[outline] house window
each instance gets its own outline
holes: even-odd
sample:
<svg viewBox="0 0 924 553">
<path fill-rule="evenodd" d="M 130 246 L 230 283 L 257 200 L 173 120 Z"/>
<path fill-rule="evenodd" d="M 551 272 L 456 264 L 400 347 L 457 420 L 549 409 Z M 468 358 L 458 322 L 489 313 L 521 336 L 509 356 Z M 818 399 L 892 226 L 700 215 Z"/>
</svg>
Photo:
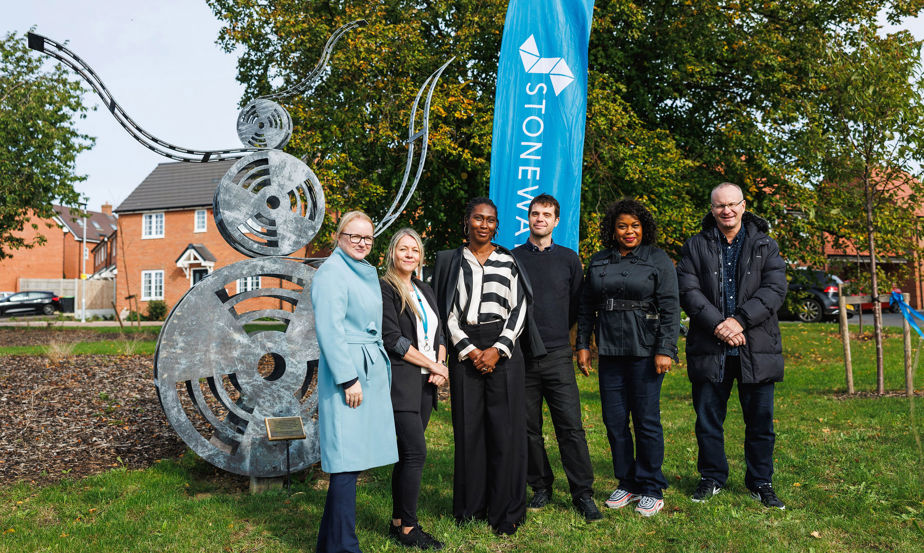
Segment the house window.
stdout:
<svg viewBox="0 0 924 553">
<path fill-rule="evenodd" d="M 142 237 L 143 239 L 154 238 L 164 238 L 164 213 L 147 213 L 143 215 L 143 228 Z"/>
<path fill-rule="evenodd" d="M 161 269 L 156 271 L 142 271 L 142 294 L 141 301 L 159 300 L 163 300 L 163 277 L 164 273 Z"/>
<path fill-rule="evenodd" d="M 205 210 L 195 210 L 194 232 L 206 232 L 207 211 Z"/>
<path fill-rule="evenodd" d="M 260 280 L 261 276 L 251 276 L 240 279 L 237 280 L 238 293 L 247 292 L 253 290 L 259 289 L 261 286 Z"/>
</svg>

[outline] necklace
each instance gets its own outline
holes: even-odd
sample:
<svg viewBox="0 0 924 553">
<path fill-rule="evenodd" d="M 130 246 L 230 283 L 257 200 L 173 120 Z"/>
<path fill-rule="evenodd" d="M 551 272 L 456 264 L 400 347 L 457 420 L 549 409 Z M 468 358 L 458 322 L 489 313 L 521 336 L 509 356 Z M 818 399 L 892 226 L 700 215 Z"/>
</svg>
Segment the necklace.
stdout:
<svg viewBox="0 0 924 553">
<path fill-rule="evenodd" d="M 429 335 L 428 330 L 428 319 L 427 312 L 424 306 L 424 304 L 417 288 L 418 287 L 411 285 L 414 291 L 419 305 L 422 316 L 422 321 L 424 332 L 424 351 L 430 351 Z"/>
</svg>

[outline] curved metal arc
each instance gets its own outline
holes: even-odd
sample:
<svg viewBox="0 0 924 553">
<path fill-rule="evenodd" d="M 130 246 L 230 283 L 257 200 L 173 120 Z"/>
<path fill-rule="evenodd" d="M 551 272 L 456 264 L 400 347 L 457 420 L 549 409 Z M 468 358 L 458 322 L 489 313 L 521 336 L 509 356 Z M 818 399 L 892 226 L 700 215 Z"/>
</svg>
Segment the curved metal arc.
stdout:
<svg viewBox="0 0 924 553">
<path fill-rule="evenodd" d="M 197 150 L 174 145 L 156 137 L 137 124 L 116 101 L 108 89 L 93 69 L 82 59 L 62 44 L 36 33 L 28 33 L 28 47 L 45 54 L 63 63 L 73 70 L 91 86 L 120 125 L 136 140 L 149 149 L 165 157 L 179 161 L 192 162 L 208 162 L 231 158 L 238 158 L 262 149 Z"/>
<path fill-rule="evenodd" d="M 403 179 L 394 200 L 384 216 L 376 226 L 377 229 L 373 236 L 378 236 L 392 224 L 404 210 L 414 193 L 422 175 L 428 149 L 429 123 L 429 113 L 433 94 L 438 81 L 442 74 L 455 57 L 454 56 L 427 78 L 417 94 L 413 103 L 409 119 L 408 144 L 407 160 Z M 408 188 L 407 184 L 413 164 L 414 152 L 414 143 L 418 138 L 422 138 L 421 151 L 413 182 Z M 415 131 L 416 114 L 420 99 L 427 90 L 427 94 L 423 109 L 423 116 L 422 127 L 420 131 Z"/>
<path fill-rule="evenodd" d="M 275 99 L 303 94 L 309 91 L 317 84 L 328 65 L 335 46 L 342 36 L 353 29 L 368 25 L 367 21 L 363 19 L 359 19 L 348 23 L 340 27 L 331 34 L 323 49 L 319 60 L 307 77 L 300 82 L 278 92 L 258 97 L 261 99 Z"/>
</svg>

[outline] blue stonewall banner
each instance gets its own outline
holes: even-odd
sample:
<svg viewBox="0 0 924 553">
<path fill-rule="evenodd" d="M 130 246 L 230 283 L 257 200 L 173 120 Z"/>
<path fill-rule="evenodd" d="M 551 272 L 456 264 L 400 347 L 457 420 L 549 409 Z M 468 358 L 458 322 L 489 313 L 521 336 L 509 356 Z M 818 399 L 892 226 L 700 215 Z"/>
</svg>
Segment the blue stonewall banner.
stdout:
<svg viewBox="0 0 924 553">
<path fill-rule="evenodd" d="M 500 54 L 493 128 L 490 181 L 490 197 L 498 205 L 499 225 L 496 242 L 509 248 L 523 243 L 528 237 L 528 207 L 531 199 L 542 193 L 552 194 L 561 204 L 560 222 L 553 235 L 555 242 L 578 250 L 581 180 L 587 94 L 587 55 L 594 0 L 511 0 L 508 6 Z"/>
</svg>

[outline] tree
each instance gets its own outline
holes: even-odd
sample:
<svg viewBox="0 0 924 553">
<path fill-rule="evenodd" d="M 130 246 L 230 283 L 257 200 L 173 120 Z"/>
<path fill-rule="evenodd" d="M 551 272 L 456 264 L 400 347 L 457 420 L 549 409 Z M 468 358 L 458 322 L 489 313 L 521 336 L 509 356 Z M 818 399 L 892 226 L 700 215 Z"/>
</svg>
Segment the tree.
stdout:
<svg viewBox="0 0 924 553">
<path fill-rule="evenodd" d="M 69 72 L 59 65 L 45 71 L 42 60 L 27 48 L 24 36 L 9 33 L 0 39 L 0 197 L 4 198 L 0 206 L 0 259 L 10 257 L 10 250 L 32 247 L 45 240 L 40 234 L 35 240 L 25 240 L 20 233 L 28 223 L 36 230 L 38 226 L 31 218 L 51 218 L 54 214 L 52 203 L 77 207 L 80 198 L 73 186 L 85 178 L 75 174 L 75 161 L 78 154 L 92 146 L 92 139 L 78 132 L 74 120 L 87 111 L 81 100 L 82 88 L 78 81 L 69 78 Z"/>
<path fill-rule="evenodd" d="M 496 73 L 507 0 L 465 0 L 422 2 L 393 0 L 385 2 L 357 1 L 338 3 L 284 0 L 258 5 L 246 0 L 209 0 L 214 12 L 227 25 L 218 41 L 230 51 L 240 47 L 239 80 L 246 85 L 248 98 L 270 91 L 270 82 L 293 82 L 310 70 L 328 34 L 345 22 L 364 17 L 370 24 L 346 36 L 335 51 L 327 79 L 309 99 L 296 98 L 287 103 L 297 124 L 289 151 L 312 160 L 333 208 L 363 208 L 373 215 L 384 212 L 403 173 L 408 109 L 421 80 L 452 55 L 457 59 L 444 74 L 434 97 L 427 168 L 417 194 L 394 228 L 407 223 L 426 233 L 429 258 L 439 249 L 456 246 L 462 238 L 462 208 L 469 197 L 487 194 Z M 668 132 L 647 129 L 616 92 L 621 86 L 603 72 L 593 74 L 589 96 L 582 217 L 582 253 L 593 253 L 597 228 L 595 215 L 610 201 L 629 194 L 648 198 L 654 210 L 668 219 L 663 236 L 674 242 L 677 251 L 692 221 L 698 218 L 675 192 L 684 187 L 681 177 L 689 165 Z"/>
<path fill-rule="evenodd" d="M 818 155 L 814 168 L 824 180 L 818 188 L 820 202 L 827 208 L 819 212 L 819 225 L 840 245 L 851 244 L 859 253 L 865 250 L 869 258 L 869 276 L 873 298 L 879 295 L 878 261 L 884 255 L 897 255 L 916 260 L 922 251 L 918 218 L 924 187 L 914 175 L 924 160 L 924 84 L 920 65 L 921 44 L 904 31 L 880 38 L 872 28 L 855 35 L 837 39 L 827 48 L 829 65 L 821 76 L 817 98 L 811 111 L 804 139 Z M 877 386 L 879 394 L 884 394 L 881 305 L 874 300 L 874 321 L 877 362 Z"/>
<path fill-rule="evenodd" d="M 815 102 L 819 76 L 827 63 L 826 49 L 837 36 L 852 36 L 874 24 L 880 11 L 892 20 L 917 13 L 924 1 L 842 0 L 821 3 L 816 0 L 701 0 L 684 2 L 596 0 L 589 50 L 589 87 L 582 190 L 582 255 L 595 250 L 598 216 L 610 201 L 625 196 L 641 197 L 658 217 L 662 248 L 675 255 L 708 210 L 708 191 L 721 181 L 733 181 L 743 186 L 750 207 L 770 220 L 786 259 L 819 262 L 822 252 L 820 234 L 814 224 L 816 194 L 806 170 L 808 155 L 795 138 L 806 124 L 806 105 Z M 487 194 L 496 71 L 507 0 L 349 0 L 342 2 L 295 0 L 207 0 L 225 27 L 218 41 L 228 50 L 241 52 L 238 77 L 250 98 L 298 79 L 311 69 L 328 34 L 346 21 L 363 17 L 371 24 L 344 37 L 333 57 L 330 74 L 312 98 L 287 101 L 297 126 L 289 151 L 312 162 L 334 207 L 364 208 L 373 214 L 383 213 L 403 172 L 407 110 L 421 79 L 454 54 L 458 60 L 446 71 L 434 98 L 430 155 L 421 188 L 399 222 L 426 231 L 428 253 L 460 243 L 462 206 L 468 197 Z"/>
</svg>

